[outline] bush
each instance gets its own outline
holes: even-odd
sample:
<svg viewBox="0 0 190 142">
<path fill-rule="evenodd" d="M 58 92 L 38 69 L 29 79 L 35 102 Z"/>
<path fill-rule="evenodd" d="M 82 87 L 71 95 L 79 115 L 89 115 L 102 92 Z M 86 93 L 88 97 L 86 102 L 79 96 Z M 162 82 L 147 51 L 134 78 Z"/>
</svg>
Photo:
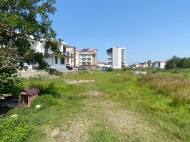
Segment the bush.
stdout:
<svg viewBox="0 0 190 142">
<path fill-rule="evenodd" d="M 151 72 L 154 74 L 157 72 L 154 70 Z"/>
<path fill-rule="evenodd" d="M 178 70 L 173 70 L 174 75 L 175 74 L 178 74 Z"/>
<path fill-rule="evenodd" d="M 125 67 L 121 69 L 123 70 L 121 71 L 127 71 L 128 70 L 127 67 Z"/>
<path fill-rule="evenodd" d="M 8 118 L 4 118 L 0 119 L 0 125 L 1 123 L 0 128 L 0 142 L 18 142 L 25 141 L 27 137 L 28 136 L 31 129 L 29 125 L 24 122 L 19 121 L 19 119 L 17 118 L 12 118 L 6 117 Z"/>
<path fill-rule="evenodd" d="M 42 110 L 43 109 L 51 106 L 58 105 L 58 100 L 51 95 L 49 94 L 43 94 L 45 95 L 38 96 L 32 103 L 32 108 L 35 108 L 37 104 L 38 105 L 41 105 Z"/>
<path fill-rule="evenodd" d="M 40 95 L 46 94 L 50 94 L 54 97 L 60 98 L 59 97 L 62 95 L 57 91 L 56 90 L 55 85 L 52 81 L 49 85 L 44 85 L 39 83 L 38 84 L 36 80 L 33 80 L 31 81 L 29 86 L 32 87 L 33 87 L 33 86 L 38 88 L 40 91 Z"/>
<path fill-rule="evenodd" d="M 112 68 L 108 68 L 107 67 L 106 71 L 110 72 L 114 70 Z"/>
</svg>

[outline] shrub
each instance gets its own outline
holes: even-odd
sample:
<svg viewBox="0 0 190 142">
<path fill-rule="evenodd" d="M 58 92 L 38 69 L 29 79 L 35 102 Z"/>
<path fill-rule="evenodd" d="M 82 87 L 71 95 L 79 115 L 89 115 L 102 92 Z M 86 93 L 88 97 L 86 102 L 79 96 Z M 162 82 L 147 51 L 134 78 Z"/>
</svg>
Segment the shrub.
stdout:
<svg viewBox="0 0 190 142">
<path fill-rule="evenodd" d="M 107 68 L 106 71 L 110 72 L 114 70 L 110 67 L 111 68 Z"/>
<path fill-rule="evenodd" d="M 126 81 L 131 81 L 132 79 L 132 77 L 128 75 L 127 75 L 122 78 Z"/>
<path fill-rule="evenodd" d="M 122 68 L 122 71 L 132 71 L 132 68 L 130 67 L 126 67 Z"/>
<path fill-rule="evenodd" d="M 1 123 L 0 128 L 0 142 L 18 142 L 25 141 L 27 137 L 28 136 L 31 129 L 29 125 L 24 122 L 19 121 L 19 119 L 17 118 L 12 118 L 6 117 L 8 118 L 4 118 L 0 119 L 0 125 Z"/>
<path fill-rule="evenodd" d="M 38 105 L 41 105 L 42 110 L 43 109 L 51 106 L 58 105 L 59 104 L 57 99 L 52 96 L 53 95 L 47 94 L 43 94 L 45 95 L 38 96 L 32 103 L 32 108 L 35 108 L 37 104 Z"/>
<path fill-rule="evenodd" d="M 127 67 L 125 67 L 121 69 L 123 70 L 121 71 L 127 71 L 128 70 Z"/>
<path fill-rule="evenodd" d="M 174 75 L 175 74 L 178 74 L 178 70 L 173 70 Z"/>
<path fill-rule="evenodd" d="M 34 86 L 38 88 L 40 91 L 40 95 L 46 94 L 50 94 L 55 97 L 59 98 L 61 95 L 59 92 L 58 93 L 55 87 L 55 85 L 52 81 L 50 84 L 46 85 L 38 83 L 37 82 L 36 80 L 31 80 L 30 84 L 29 85 L 30 87 Z"/>
<path fill-rule="evenodd" d="M 156 72 L 156 70 L 153 70 L 152 73 L 155 74 Z"/>
</svg>

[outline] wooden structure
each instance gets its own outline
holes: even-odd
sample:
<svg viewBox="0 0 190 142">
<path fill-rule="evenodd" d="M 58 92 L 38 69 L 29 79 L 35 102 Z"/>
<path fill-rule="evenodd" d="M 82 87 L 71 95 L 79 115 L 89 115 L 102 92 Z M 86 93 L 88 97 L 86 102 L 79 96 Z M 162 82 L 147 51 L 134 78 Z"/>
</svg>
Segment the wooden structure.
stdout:
<svg viewBox="0 0 190 142">
<path fill-rule="evenodd" d="M 39 95 L 37 94 L 41 91 L 39 89 L 35 87 L 30 87 L 32 88 L 26 88 L 22 90 L 19 92 L 18 101 L 18 106 L 28 106 L 26 107 L 30 108 L 32 101 Z"/>
</svg>

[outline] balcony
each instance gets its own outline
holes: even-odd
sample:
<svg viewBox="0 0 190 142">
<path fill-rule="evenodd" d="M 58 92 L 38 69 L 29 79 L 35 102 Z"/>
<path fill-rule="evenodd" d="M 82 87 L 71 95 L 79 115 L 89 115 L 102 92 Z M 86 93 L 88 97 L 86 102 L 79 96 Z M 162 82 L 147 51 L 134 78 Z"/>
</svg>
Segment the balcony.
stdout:
<svg viewBox="0 0 190 142">
<path fill-rule="evenodd" d="M 73 53 L 65 52 L 67 53 L 63 53 L 64 56 L 69 58 L 73 58 L 73 56 L 74 58 Z"/>
<path fill-rule="evenodd" d="M 85 55 L 83 54 L 87 55 L 85 54 L 91 54 L 91 52 L 81 52 L 80 55 Z M 94 52 L 94 54 L 95 54 L 95 53 Z"/>
<path fill-rule="evenodd" d="M 121 64 L 124 65 L 127 63 L 122 61 Z"/>
</svg>

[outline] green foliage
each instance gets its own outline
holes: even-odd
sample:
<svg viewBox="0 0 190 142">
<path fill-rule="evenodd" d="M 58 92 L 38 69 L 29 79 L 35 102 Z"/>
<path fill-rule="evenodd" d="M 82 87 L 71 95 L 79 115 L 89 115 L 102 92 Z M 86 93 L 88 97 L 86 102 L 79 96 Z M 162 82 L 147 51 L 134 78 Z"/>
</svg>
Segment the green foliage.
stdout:
<svg viewBox="0 0 190 142">
<path fill-rule="evenodd" d="M 53 68 L 48 68 L 44 70 L 46 71 L 51 75 L 62 76 L 63 73 L 62 72 L 57 70 Z"/>
<path fill-rule="evenodd" d="M 122 71 L 129 71 L 133 70 L 129 67 L 126 67 L 122 68 Z"/>
<path fill-rule="evenodd" d="M 156 70 L 153 70 L 152 73 L 155 74 L 156 72 Z"/>
<path fill-rule="evenodd" d="M 53 97 L 52 95 L 48 94 L 43 94 L 45 95 L 38 96 L 32 103 L 31 107 L 34 108 L 37 106 L 35 105 L 41 105 L 41 109 L 43 109 L 53 106 L 59 105 L 58 100 Z"/>
<path fill-rule="evenodd" d="M 181 69 L 186 69 L 190 68 L 190 58 L 185 58 L 187 57 L 182 58 L 176 57 L 178 56 L 173 56 L 171 59 L 166 62 L 166 69 L 178 69 L 176 68 Z"/>
<path fill-rule="evenodd" d="M 44 93 L 40 97 L 44 96 L 44 99 L 40 98 L 38 103 L 45 104 L 47 101 L 49 105 L 41 109 L 29 109 L 24 107 L 20 107 L 14 108 L 9 111 L 10 114 L 19 114 L 21 122 L 30 123 L 31 129 L 33 129 L 26 141 L 48 141 L 50 140 L 50 136 L 55 128 L 59 128 L 60 133 L 55 137 L 51 139 L 51 141 L 63 141 L 62 133 L 70 133 L 73 129 L 86 131 L 80 131 L 86 136 L 84 141 L 189 141 L 190 137 L 190 110 L 189 101 L 184 101 L 189 92 L 188 85 L 188 79 L 183 77 L 185 74 L 189 74 L 189 70 L 179 70 L 177 75 L 172 73 L 173 70 L 161 70 L 155 74 L 141 75 L 134 75 L 129 72 L 124 72 L 121 70 L 115 70 L 109 73 L 97 70 L 93 70 L 91 73 L 87 72 L 81 72 L 77 74 L 68 75 L 63 78 L 50 79 L 44 78 L 29 78 L 29 80 L 25 80 L 25 85 L 30 84 L 42 85 L 44 90 L 53 82 L 55 90 L 61 94 L 60 98 L 52 97 L 52 93 Z M 65 84 L 64 79 L 69 80 L 96 80 L 93 82 L 89 83 Z M 91 91 L 101 92 L 101 94 L 96 96 L 90 96 Z M 75 131 L 70 138 L 75 139 Z M 183 102 L 176 102 L 175 97 L 182 97 L 176 99 Z M 141 137 L 141 131 L 144 131 L 143 135 Z M 124 118 L 123 113 L 128 116 Z M 115 125 L 119 126 L 121 124 L 119 128 L 115 127 Z M 126 123 L 130 126 L 129 130 Z M 34 108 L 37 103 L 32 106 Z M 51 102 L 52 100 L 56 102 Z"/>
<path fill-rule="evenodd" d="M 157 91 L 157 93 L 160 93 L 170 97 L 173 98 L 173 103 L 177 104 L 178 106 L 179 102 L 181 104 L 185 104 L 189 102 L 190 100 L 190 88 L 189 90 L 187 86 L 190 86 L 190 80 L 180 76 L 157 74 L 153 75 L 148 75 L 140 76 L 138 79 L 138 84 L 141 85 L 145 85 L 152 89 L 158 90 Z"/>
<path fill-rule="evenodd" d="M 121 137 L 119 137 L 116 133 L 115 131 L 110 128 L 107 128 L 109 127 L 105 125 L 100 123 L 98 123 L 94 125 L 95 126 L 91 128 L 90 132 L 89 132 L 91 136 L 90 141 L 93 142 L 115 142 L 122 141 Z"/>
<path fill-rule="evenodd" d="M 19 78 L 18 79 L 19 74 L 17 72 L 17 63 L 16 59 L 13 58 L 16 51 L 15 50 L 11 50 L 3 48 L 0 48 L 0 93 L 10 93 L 17 88 L 17 87 L 21 82 Z"/>
<path fill-rule="evenodd" d="M 151 62 L 150 58 L 147 62 L 149 68 L 150 67 L 151 67 L 152 60 Z"/>
<path fill-rule="evenodd" d="M 4 0 L 0 2 L 0 20 L 1 18 L 0 27 L 0 84 L 0 88 L 3 93 L 11 91 L 7 88 L 11 88 L 15 86 L 21 82 L 17 79 L 18 75 L 18 69 L 28 69 L 24 65 L 24 63 L 33 64 L 39 64 L 39 66 L 47 71 L 51 74 L 59 74 L 59 72 L 54 69 L 49 68 L 51 67 L 42 59 L 45 57 L 42 53 L 36 53 L 32 47 L 35 41 L 44 42 L 45 46 L 53 51 L 58 55 L 61 56 L 61 54 L 58 49 L 58 43 L 61 41 L 56 40 L 56 35 L 55 31 L 51 27 L 53 22 L 49 19 L 49 15 L 55 13 L 56 9 L 53 5 L 55 4 L 55 0 L 34 0 L 30 1 L 18 0 Z"/>
<path fill-rule="evenodd" d="M 105 70 L 108 72 L 112 72 L 113 70 L 114 69 L 110 67 Z"/>
<path fill-rule="evenodd" d="M 27 135 L 28 136 L 31 129 L 29 125 L 24 122 L 19 121 L 19 119 L 17 118 L 12 118 L 6 117 L 8 118 L 4 118 L 0 119 L 0 131 L 1 129 L 0 134 L 0 142 L 19 142 L 24 141 L 27 139 Z"/>
<path fill-rule="evenodd" d="M 39 79 L 32 79 L 30 82 L 29 87 L 37 87 L 40 91 L 39 95 L 50 94 L 54 97 L 55 97 L 59 98 L 61 94 L 56 90 L 55 85 L 53 82 L 51 82 L 47 85 L 43 84 L 38 82 Z"/>
</svg>

